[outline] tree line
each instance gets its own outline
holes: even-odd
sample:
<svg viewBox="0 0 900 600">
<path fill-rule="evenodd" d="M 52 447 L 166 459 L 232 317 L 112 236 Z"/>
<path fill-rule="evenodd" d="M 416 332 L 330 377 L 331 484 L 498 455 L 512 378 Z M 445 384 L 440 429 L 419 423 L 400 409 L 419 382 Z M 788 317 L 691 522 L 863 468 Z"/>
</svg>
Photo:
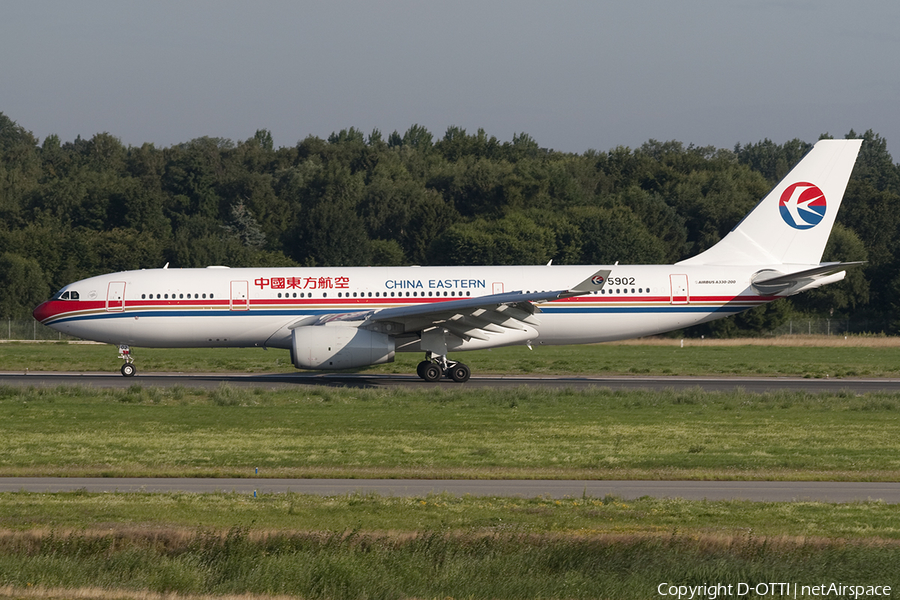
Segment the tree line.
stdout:
<svg viewBox="0 0 900 600">
<path fill-rule="evenodd" d="M 812 146 L 798 139 L 780 145 L 769 140 L 723 149 L 652 140 L 635 149 L 619 146 L 607 152 L 564 153 L 543 148 L 528 134 L 517 134 L 506 143 L 480 129 L 473 134 L 451 126 L 439 140 L 418 124 L 386 136 L 349 127 L 324 139 L 310 136 L 291 147 L 275 148 L 270 131 L 260 130 L 244 142 L 206 136 L 166 148 L 126 146 L 107 132 L 65 143 L 53 134 L 42 141 L 0 112 L 0 318 L 26 318 L 34 306 L 66 283 L 106 272 L 156 267 L 255 266 L 445 265 L 671 263 L 704 250 L 722 238 Z M 887 333 L 898 333 L 900 321 L 893 317 L 900 287 L 900 165 L 894 164 L 882 137 L 868 130 L 824 260 L 867 260 L 866 267 L 849 272 L 846 281 L 695 330 L 721 336 L 770 330 L 790 315 L 803 314 L 865 317 Z"/>
</svg>

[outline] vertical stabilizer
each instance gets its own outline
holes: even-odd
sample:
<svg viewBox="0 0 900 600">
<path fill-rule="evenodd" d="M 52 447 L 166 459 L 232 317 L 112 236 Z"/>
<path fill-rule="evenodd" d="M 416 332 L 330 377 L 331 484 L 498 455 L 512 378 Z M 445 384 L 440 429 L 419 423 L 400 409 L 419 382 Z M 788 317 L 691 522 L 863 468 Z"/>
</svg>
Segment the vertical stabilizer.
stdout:
<svg viewBox="0 0 900 600">
<path fill-rule="evenodd" d="M 711 249 L 677 264 L 740 265 L 774 265 L 781 264 L 816 265 L 820 262 L 861 144 L 863 140 L 819 140 L 812 149 L 768 195 L 727 235 Z"/>
</svg>

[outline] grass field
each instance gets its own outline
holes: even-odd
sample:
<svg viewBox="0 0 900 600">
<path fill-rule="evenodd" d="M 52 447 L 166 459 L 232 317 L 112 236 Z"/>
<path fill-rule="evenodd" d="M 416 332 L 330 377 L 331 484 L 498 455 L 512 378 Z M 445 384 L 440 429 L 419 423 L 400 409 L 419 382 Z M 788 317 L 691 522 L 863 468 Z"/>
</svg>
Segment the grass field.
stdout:
<svg viewBox="0 0 900 600">
<path fill-rule="evenodd" d="M 624 502 L 616 498 L 577 498 L 566 501 L 457 497 L 387 498 L 369 494 L 324 498 L 286 494 L 251 497 L 228 494 L 16 494 L 0 494 L 0 594 L 15 597 L 144 598 L 146 593 L 288 595 L 307 598 L 651 598 L 660 583 L 686 584 L 785 581 L 814 584 L 833 581 L 867 585 L 897 585 L 896 565 L 900 559 L 900 509 L 878 503 L 835 505 L 812 503 L 693 502 L 646 499 Z"/>
<path fill-rule="evenodd" d="M 514 389 L 482 390 L 457 386 L 429 390 L 304 388 L 268 391 L 222 385 L 217 389 L 145 388 L 137 384 L 125 389 L 0 387 L 0 415 L 4 438 L 0 448 L 0 476 L 249 476 L 259 467 L 261 477 L 549 478 L 634 479 L 895 480 L 900 478 L 900 397 L 889 394 L 836 394 L 644 391 Z"/>
<path fill-rule="evenodd" d="M 595 345 L 551 347 L 535 346 L 533 351 L 523 346 L 459 353 L 453 356 L 471 365 L 474 374 L 576 374 L 719 375 L 828 377 L 900 377 L 900 339 L 881 337 L 816 337 L 792 336 L 762 340 L 684 340 L 684 348 L 679 340 L 657 339 Z M 241 349 L 137 349 L 133 350 L 139 372 L 240 372 L 263 373 L 294 372 L 288 352 L 283 350 Z M 97 371 L 116 372 L 120 365 L 115 347 L 107 345 L 71 343 L 32 343 L 10 342 L 0 344 L 0 371 Z M 414 373 L 416 364 L 422 357 L 417 353 L 398 353 L 396 362 L 360 370 L 375 373 Z"/>
<path fill-rule="evenodd" d="M 829 582 L 896 586 L 900 546 L 900 509 L 879 503 L 836 505 L 813 503 L 690 502 L 647 498 L 626 502 L 616 498 L 563 500 L 450 497 L 392 498 L 361 494 L 329 498 L 285 494 L 251 497 L 228 494 L 78 494 L 50 495 L 18 493 L 0 495 L 0 596 L 33 597 L 145 598 L 147 593 L 287 595 L 308 598 L 652 598 L 663 581 L 678 585 L 779 581 L 816 585 Z"/>
<path fill-rule="evenodd" d="M 820 540 L 775 540 L 747 535 L 731 538 L 681 535 L 601 537 L 505 533 L 459 533 L 373 534 L 361 532 L 272 533 L 259 535 L 237 527 L 227 533 L 151 531 L 117 536 L 80 533 L 51 536 L 8 536 L 0 542 L 0 570 L 6 583 L 0 591 L 12 597 L 93 598 L 147 598 L 150 592 L 172 598 L 201 593 L 206 597 L 263 597 L 277 595 L 298 598 L 602 598 L 622 600 L 655 598 L 660 585 L 755 585 L 775 581 L 807 586 L 834 583 L 897 588 L 896 566 L 900 557 L 900 548 L 893 544 Z M 719 592 L 716 597 L 764 598 L 770 594 L 728 595 Z M 845 594 L 819 597 L 850 598 Z"/>
<path fill-rule="evenodd" d="M 14 494 L 0 494 L 0 596 L 71 598 L 147 598 L 159 594 L 268 597 L 276 594 L 307 598 L 652 598 L 661 582 L 677 585 L 779 581 L 815 585 L 831 582 L 896 586 L 900 546 L 900 509 L 876 502 L 835 505 L 812 503 L 692 502 L 644 498 L 626 502 L 614 497 L 563 500 L 453 497 L 389 498 L 373 495 L 352 495 L 328 498 L 287 494 L 252 497 L 229 494 Z"/>
</svg>

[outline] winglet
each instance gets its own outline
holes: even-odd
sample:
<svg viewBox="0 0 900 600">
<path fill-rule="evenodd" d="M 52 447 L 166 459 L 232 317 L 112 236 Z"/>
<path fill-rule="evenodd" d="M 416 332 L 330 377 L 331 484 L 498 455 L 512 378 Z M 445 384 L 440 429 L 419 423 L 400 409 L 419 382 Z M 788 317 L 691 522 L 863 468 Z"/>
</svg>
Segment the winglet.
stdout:
<svg viewBox="0 0 900 600">
<path fill-rule="evenodd" d="M 565 296 L 581 295 L 586 294 L 603 289 L 607 278 L 612 271 L 609 269 L 601 269 L 585 280 L 566 292 Z"/>
</svg>

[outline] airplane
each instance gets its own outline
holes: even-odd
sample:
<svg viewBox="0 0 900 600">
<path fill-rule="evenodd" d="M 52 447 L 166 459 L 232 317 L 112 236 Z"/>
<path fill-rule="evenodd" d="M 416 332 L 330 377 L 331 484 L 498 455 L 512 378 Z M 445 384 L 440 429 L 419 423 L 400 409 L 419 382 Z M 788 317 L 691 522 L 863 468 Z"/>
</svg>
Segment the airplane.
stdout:
<svg viewBox="0 0 900 600">
<path fill-rule="evenodd" d="M 149 269 L 101 275 L 69 284 L 34 310 L 34 318 L 49 327 L 71 336 L 118 345 L 122 375 L 133 376 L 137 373 L 130 347 L 255 347 L 288 349 L 296 368 L 338 370 L 392 362 L 396 352 L 425 352 L 416 372 L 424 381 L 435 382 L 445 377 L 461 383 L 470 379 L 470 367 L 449 357 L 449 353 L 513 345 L 556 345 L 597 343 L 659 334 L 732 315 L 780 298 L 844 279 L 846 269 L 862 263 L 820 263 L 862 140 L 821 140 L 755 208 L 724 238 L 706 251 L 672 265 L 518 266 L 249 268 Z"/>
</svg>

